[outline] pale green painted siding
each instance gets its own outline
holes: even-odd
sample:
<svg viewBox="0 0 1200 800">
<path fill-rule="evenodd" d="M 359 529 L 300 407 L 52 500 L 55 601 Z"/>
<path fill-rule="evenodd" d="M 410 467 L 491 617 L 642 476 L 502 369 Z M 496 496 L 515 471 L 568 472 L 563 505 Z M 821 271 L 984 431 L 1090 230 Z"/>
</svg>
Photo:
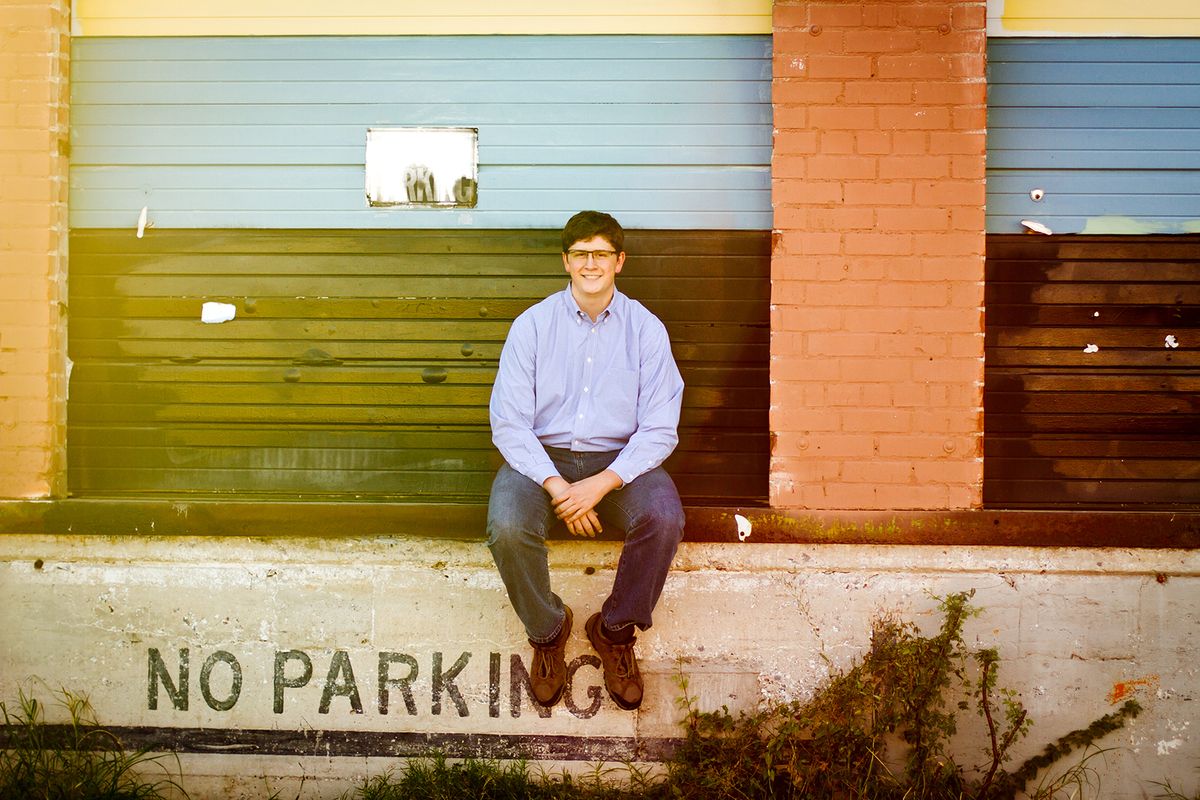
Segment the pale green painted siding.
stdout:
<svg viewBox="0 0 1200 800">
<path fill-rule="evenodd" d="M 82 39 L 73 42 L 71 223 L 74 228 L 133 227 L 143 205 L 159 228 L 556 228 L 579 208 L 604 208 L 634 228 L 770 229 L 771 39 L 765 36 L 593 37 L 516 37 L 398 37 Z M 370 209 L 365 198 L 363 165 L 367 127 L 406 125 L 470 126 L 479 128 L 479 203 L 471 210 Z"/>
<path fill-rule="evenodd" d="M 1200 233 L 1200 38 L 1167 39 L 994 39 L 989 42 L 989 90 L 987 230 L 992 233 L 1021 232 L 1021 219 L 1036 220 L 1057 233 Z M 1045 198 L 1035 203 L 1029 192 L 1042 189 Z"/>
</svg>

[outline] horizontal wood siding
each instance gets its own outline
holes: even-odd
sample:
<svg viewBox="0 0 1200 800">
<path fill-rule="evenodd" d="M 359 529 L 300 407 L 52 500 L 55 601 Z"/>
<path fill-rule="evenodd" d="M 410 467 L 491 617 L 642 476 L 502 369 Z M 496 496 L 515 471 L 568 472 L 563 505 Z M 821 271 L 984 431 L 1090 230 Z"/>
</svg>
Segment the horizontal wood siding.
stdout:
<svg viewBox="0 0 1200 800">
<path fill-rule="evenodd" d="M 771 47 L 770 36 L 337 37 L 77 39 L 72 44 L 71 227 L 133 229 L 144 205 L 155 228 L 367 228 L 396 229 L 558 228 L 579 208 L 599 208 L 615 214 L 627 227 L 658 229 L 770 229 Z M 368 208 L 363 169 L 367 128 L 384 126 L 463 126 L 479 128 L 479 199 L 474 210 Z"/>
<path fill-rule="evenodd" d="M 512 319 L 533 302 L 565 286 L 557 231 L 156 231 L 139 241 L 126 230 L 77 230 L 72 233 L 69 487 L 78 496 L 220 495 L 399 500 L 485 500 L 499 457 L 491 444 L 486 408 L 501 347 Z M 766 500 L 768 451 L 769 236 L 768 232 L 630 231 L 620 286 L 665 320 L 686 384 L 680 448 L 667 464 L 689 503 L 743 504 Z M 222 325 L 201 323 L 201 307 L 206 300 L 232 303 L 238 316 Z"/>
<path fill-rule="evenodd" d="M 1152 36 L 1157 37 L 1180 36 L 1200 36 L 1200 5 L 1193 0 L 1149 0 L 1139 3 L 1131 3 L 1126 0 L 987 0 L 988 36 Z"/>
<path fill-rule="evenodd" d="M 602 5 L 544 0 L 510 0 L 502 4 L 489 0 L 445 0 L 436 4 L 411 0 L 345 0 L 335 5 L 323 0 L 206 0 L 200 4 L 191 0 L 76 0 L 72 9 L 74 36 L 177 36 L 222 35 L 265 36 L 296 35 L 595 34 L 713 34 L 771 33 L 771 0 L 611 0 Z"/>
<path fill-rule="evenodd" d="M 988 173 L 987 230 L 991 233 L 1020 233 L 1022 219 L 1037 220 L 1056 233 L 1200 233 L 1200 38 L 1169 39 L 992 39 L 988 47 Z M 1046 196 L 1038 203 L 1029 196 L 1033 189 L 1042 189 Z"/>
<path fill-rule="evenodd" d="M 1200 505 L 1200 236 L 1114 237 L 1017 236 L 989 236 L 987 244 L 984 501 L 993 508 L 1194 508 Z"/>
</svg>

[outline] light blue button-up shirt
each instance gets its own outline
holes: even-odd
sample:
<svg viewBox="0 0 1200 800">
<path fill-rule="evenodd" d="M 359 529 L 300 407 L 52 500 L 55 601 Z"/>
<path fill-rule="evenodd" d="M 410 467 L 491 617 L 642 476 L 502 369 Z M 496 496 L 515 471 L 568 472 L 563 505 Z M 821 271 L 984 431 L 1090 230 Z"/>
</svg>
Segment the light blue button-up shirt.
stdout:
<svg viewBox="0 0 1200 800">
<path fill-rule="evenodd" d="M 510 466 L 540 485 L 558 472 L 545 450 L 546 446 L 586 452 L 621 451 L 610 467 L 625 484 L 662 463 L 677 445 L 683 382 L 671 352 L 669 339 L 663 323 L 641 304 L 615 290 L 611 302 L 594 323 L 580 308 L 567 287 L 523 312 L 512 325 L 503 349 L 489 407 L 493 441 Z"/>
</svg>

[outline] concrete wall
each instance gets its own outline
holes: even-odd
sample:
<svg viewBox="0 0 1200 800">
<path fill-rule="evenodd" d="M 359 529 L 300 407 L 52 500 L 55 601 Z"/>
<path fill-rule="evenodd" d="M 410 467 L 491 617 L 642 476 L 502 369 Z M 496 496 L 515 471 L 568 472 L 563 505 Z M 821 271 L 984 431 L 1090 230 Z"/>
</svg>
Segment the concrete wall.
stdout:
<svg viewBox="0 0 1200 800">
<path fill-rule="evenodd" d="M 528 665 L 528 648 L 483 544 L 402 538 L 322 540 L 34 536 L 0 537 L 0 698 L 30 684 L 44 700 L 59 686 L 88 693 L 105 724 L 150 727 L 184 748 L 183 765 L 192 797 L 264 797 L 268 786 L 292 797 L 304 776 L 304 797 L 333 797 L 355 779 L 396 764 L 396 757 L 436 745 L 451 752 L 526 753 L 582 768 L 586 762 L 651 757 L 679 733 L 676 676 L 681 670 L 704 708 L 748 708 L 765 699 L 805 697 L 835 668 L 845 668 L 868 647 L 871 618 L 891 611 L 932 631 L 941 620 L 931 597 L 973 588 L 984 615 L 967 623 L 969 645 L 998 648 L 1003 660 L 1000 684 L 1020 691 L 1035 726 L 1020 756 L 1136 697 L 1146 710 L 1133 724 L 1102 742 L 1113 750 L 1096 762 L 1104 798 L 1142 798 L 1150 780 L 1169 779 L 1188 792 L 1195 787 L 1200 675 L 1194 655 L 1200 645 L 1200 555 L 1182 551 L 764 545 L 684 545 L 652 628 L 638 643 L 650 690 L 639 713 L 623 713 L 598 693 L 599 672 L 580 630 L 574 634 L 567 655 L 576 665 L 569 700 L 544 719 L 512 684 L 514 656 Z M 551 548 L 558 589 L 580 620 L 592 612 L 609 586 L 618 551 L 612 544 L 561 543 Z M 973 712 L 963 715 L 962 761 L 972 764 L 982 742 Z M 386 716 L 379 711 L 379 654 L 386 654 L 391 685 Z M 188 650 L 189 680 L 181 686 L 179 652 Z M 401 682 L 415 667 L 409 710 Z M 240 692 L 231 687 L 235 660 L 242 676 Z M 301 681 L 305 656 L 312 664 L 311 680 Z"/>
</svg>

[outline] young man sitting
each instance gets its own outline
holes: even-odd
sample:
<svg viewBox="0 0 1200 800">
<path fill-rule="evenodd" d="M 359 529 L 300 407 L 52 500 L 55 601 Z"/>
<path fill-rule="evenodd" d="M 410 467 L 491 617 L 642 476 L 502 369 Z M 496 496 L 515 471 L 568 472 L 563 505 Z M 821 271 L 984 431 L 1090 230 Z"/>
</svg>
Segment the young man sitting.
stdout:
<svg viewBox="0 0 1200 800">
<path fill-rule="evenodd" d="M 676 446 L 683 385 L 664 325 L 641 304 L 617 291 L 615 281 L 625 262 L 623 229 L 611 215 L 585 210 L 570 218 L 562 233 L 562 259 L 570 285 L 525 311 L 514 321 L 503 349 L 489 408 L 494 441 L 505 460 L 493 482 L 488 511 L 488 545 L 534 651 L 530 678 L 534 698 L 547 707 L 559 702 L 566 680 L 565 650 L 574 614 L 551 588 L 545 539 L 557 518 L 573 536 L 594 537 L 608 523 L 626 533 L 611 593 L 585 623 L 586 635 L 600 657 L 607 691 L 620 709 L 637 709 L 642 701 L 643 683 L 634 652 L 635 628 L 647 629 L 684 529 L 683 509 L 673 481 L 660 465 Z"/>
</svg>

